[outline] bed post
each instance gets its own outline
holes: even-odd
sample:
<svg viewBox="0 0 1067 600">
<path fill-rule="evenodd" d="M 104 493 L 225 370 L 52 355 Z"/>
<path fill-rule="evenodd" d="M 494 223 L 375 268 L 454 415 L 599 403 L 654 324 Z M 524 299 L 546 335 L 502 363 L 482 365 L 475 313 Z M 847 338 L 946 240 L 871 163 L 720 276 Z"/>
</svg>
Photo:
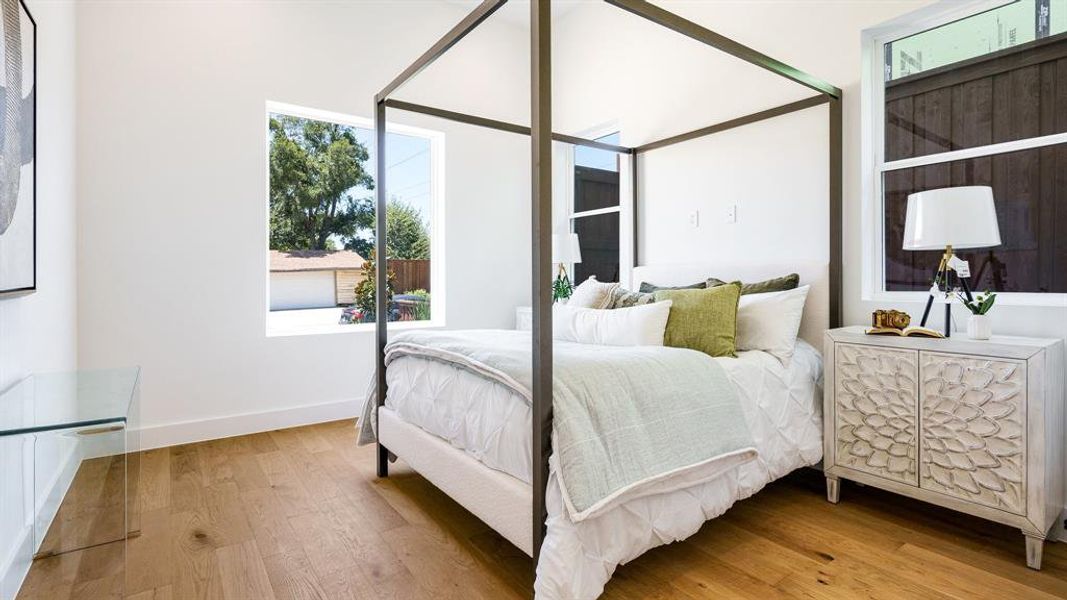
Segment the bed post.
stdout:
<svg viewBox="0 0 1067 600">
<path fill-rule="evenodd" d="M 632 267 L 640 266 L 639 253 L 639 217 L 640 197 L 638 188 L 639 182 L 638 167 L 639 169 L 639 157 L 640 151 L 636 148 L 632 148 L 629 155 L 630 159 L 632 208 L 631 207 L 632 227 Z M 635 283 L 631 281 L 631 286 Z"/>
<path fill-rule="evenodd" d="M 843 326 L 843 284 L 842 280 L 843 238 L 843 121 L 841 92 L 836 96 L 828 95 L 829 117 L 829 174 L 830 246 L 829 250 L 830 308 L 830 328 Z"/>
<path fill-rule="evenodd" d="M 386 105 L 383 99 L 376 102 L 375 109 L 376 149 L 376 233 L 375 238 L 376 282 L 376 369 L 377 403 L 375 418 L 379 424 L 378 413 L 386 397 L 385 349 L 388 338 L 387 332 L 388 312 L 388 286 L 386 204 Z M 381 444 L 380 429 L 377 438 L 377 476 L 383 478 L 388 476 L 388 450 Z"/>
<path fill-rule="evenodd" d="M 545 501 L 549 469 L 548 462 L 551 450 L 553 382 L 551 269 L 552 191 L 551 31 L 551 0 L 531 0 L 531 91 L 532 241 L 532 357 L 533 364 L 532 407 L 532 544 L 535 567 L 546 532 L 547 507 Z"/>
</svg>

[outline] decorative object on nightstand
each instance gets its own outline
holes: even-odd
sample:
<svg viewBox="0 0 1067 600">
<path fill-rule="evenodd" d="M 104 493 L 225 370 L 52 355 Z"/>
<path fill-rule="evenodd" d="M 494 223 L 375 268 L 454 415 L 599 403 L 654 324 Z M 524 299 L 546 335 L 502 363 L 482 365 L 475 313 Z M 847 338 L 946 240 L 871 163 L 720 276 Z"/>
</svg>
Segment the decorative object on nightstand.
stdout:
<svg viewBox="0 0 1067 600">
<path fill-rule="evenodd" d="M 880 309 L 872 312 L 872 327 L 864 331 L 869 335 L 895 335 L 904 337 L 917 336 L 936 338 L 944 338 L 944 335 L 936 331 L 922 327 L 909 327 L 911 320 L 910 315 L 901 311 Z"/>
<path fill-rule="evenodd" d="M 911 319 L 909 314 L 905 312 L 894 310 L 883 310 L 879 309 L 872 312 L 872 328 L 890 328 L 904 330 L 910 325 Z"/>
<path fill-rule="evenodd" d="M 968 299 L 961 294 L 958 294 L 965 307 L 972 313 L 968 319 L 967 330 L 969 338 L 975 340 L 988 340 L 992 336 L 991 323 L 987 313 L 992 307 L 996 298 L 996 294 L 987 290 L 984 294 L 979 294 L 975 299 Z"/>
<path fill-rule="evenodd" d="M 552 288 L 553 292 L 553 302 L 569 299 L 573 291 L 573 286 L 567 274 L 566 264 L 581 263 L 581 253 L 578 235 L 574 233 L 562 234 L 552 234 L 552 262 L 558 263 L 558 272 Z"/>
<path fill-rule="evenodd" d="M 1025 534 L 1027 566 L 1041 568 L 1043 544 L 1064 506 L 1064 345 L 1062 340 L 998 336 L 982 341 L 867 336 L 859 326 L 827 330 L 825 337 L 824 434 L 824 468 L 829 502 L 838 503 L 841 479 L 847 479 L 1018 528 Z"/>
<path fill-rule="evenodd" d="M 954 250 L 999 246 L 1001 242 L 992 189 L 987 186 L 963 186 L 922 191 L 908 196 L 903 249 L 912 251 L 944 249 L 919 326 L 925 328 L 936 293 L 943 293 L 947 301 L 945 309 L 945 337 L 951 336 L 951 295 L 956 286 L 951 279 L 956 278 L 966 300 L 972 300 L 968 284 L 969 270 L 967 263 L 955 257 Z"/>
</svg>

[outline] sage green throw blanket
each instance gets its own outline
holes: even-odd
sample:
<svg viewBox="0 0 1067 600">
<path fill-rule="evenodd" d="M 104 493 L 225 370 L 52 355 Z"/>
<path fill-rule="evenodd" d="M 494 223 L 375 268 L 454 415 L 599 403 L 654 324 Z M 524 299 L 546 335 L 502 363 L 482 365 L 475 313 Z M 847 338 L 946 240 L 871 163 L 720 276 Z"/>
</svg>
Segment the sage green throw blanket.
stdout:
<svg viewBox="0 0 1067 600">
<path fill-rule="evenodd" d="M 706 482 L 757 456 L 735 389 L 716 359 L 692 350 L 666 347 L 617 347 L 554 341 L 554 398 L 553 441 L 554 463 L 570 518 L 577 522 L 595 516 L 626 501 L 651 494 L 668 492 Z M 403 355 L 450 363 L 506 385 L 530 402 L 532 385 L 531 336 L 529 332 L 494 330 L 467 330 L 459 331 L 411 331 L 398 334 L 386 348 L 386 364 Z M 372 386 L 361 423 L 360 444 L 373 442 L 376 393 Z"/>
</svg>

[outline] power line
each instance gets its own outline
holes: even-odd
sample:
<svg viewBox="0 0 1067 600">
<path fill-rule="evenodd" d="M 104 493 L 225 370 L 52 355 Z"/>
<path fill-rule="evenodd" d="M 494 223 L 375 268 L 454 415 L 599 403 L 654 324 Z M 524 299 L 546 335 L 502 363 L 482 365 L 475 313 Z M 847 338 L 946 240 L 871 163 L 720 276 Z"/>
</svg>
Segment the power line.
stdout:
<svg viewBox="0 0 1067 600">
<path fill-rule="evenodd" d="M 415 187 L 426 185 L 430 183 L 427 179 L 414 184 L 408 185 L 396 190 L 392 190 L 391 193 L 396 193 Z"/>
<path fill-rule="evenodd" d="M 411 155 L 402 160 L 387 166 L 387 169 L 391 169 L 402 164 L 411 160 L 421 155 L 429 153 L 429 149 L 427 148 Z"/>
</svg>

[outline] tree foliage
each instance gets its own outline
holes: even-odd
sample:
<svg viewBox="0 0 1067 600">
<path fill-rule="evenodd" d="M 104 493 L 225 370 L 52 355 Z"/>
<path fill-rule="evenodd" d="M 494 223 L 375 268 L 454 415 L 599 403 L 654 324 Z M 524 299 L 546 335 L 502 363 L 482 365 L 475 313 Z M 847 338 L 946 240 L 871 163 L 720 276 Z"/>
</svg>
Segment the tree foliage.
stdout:
<svg viewBox="0 0 1067 600">
<path fill-rule="evenodd" d="M 394 199 L 387 204 L 386 216 L 389 233 L 387 240 L 387 250 L 389 258 L 402 259 L 430 259 L 430 235 L 421 213 L 418 209 L 410 204 Z"/>
<path fill-rule="evenodd" d="M 375 203 L 372 196 L 358 198 L 352 195 L 355 189 L 374 190 L 375 182 L 368 165 L 369 153 L 367 147 L 357 139 L 354 127 L 288 115 L 272 114 L 269 122 L 270 144 L 269 170 L 270 178 L 270 249 L 283 251 L 304 250 L 336 250 L 340 244 L 364 257 L 372 256 L 375 240 Z M 428 259 L 430 254 L 430 234 L 419 208 L 393 198 L 387 205 L 387 221 L 390 233 L 387 247 L 390 259 Z"/>
<path fill-rule="evenodd" d="M 354 198 L 350 192 L 354 188 L 374 189 L 374 181 L 366 166 L 369 155 L 367 148 L 357 140 L 352 127 L 327 122 L 284 115 L 272 115 L 268 124 L 271 138 L 269 163 L 270 181 L 270 248 L 277 250 L 334 250 L 332 238 L 344 240 L 345 246 L 357 250 L 371 244 L 358 237 L 359 231 L 374 228 L 374 206 L 371 198 Z"/>
</svg>

